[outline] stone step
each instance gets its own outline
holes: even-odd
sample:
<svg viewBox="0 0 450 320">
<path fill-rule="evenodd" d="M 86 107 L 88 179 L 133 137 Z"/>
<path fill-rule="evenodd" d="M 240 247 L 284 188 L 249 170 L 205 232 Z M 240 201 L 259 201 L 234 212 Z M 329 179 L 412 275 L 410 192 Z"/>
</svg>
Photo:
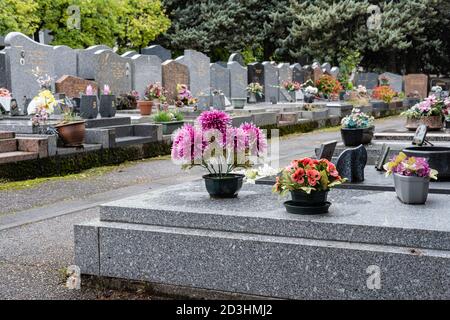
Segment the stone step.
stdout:
<svg viewBox="0 0 450 320">
<path fill-rule="evenodd" d="M 37 159 L 39 155 L 38 153 L 30 152 L 14 151 L 16 152 L 12 152 L 0 153 L 0 164 L 12 163 L 15 162 Z"/>
<path fill-rule="evenodd" d="M 0 140 L 0 153 L 3 153 L 17 151 L 17 140 L 14 138 L 10 139 L 4 139 Z"/>
<path fill-rule="evenodd" d="M 0 131 L 0 140 L 7 139 L 11 139 L 15 138 L 15 132 L 9 131 Z"/>
<path fill-rule="evenodd" d="M 152 137 L 132 136 L 126 136 L 128 137 L 124 137 L 116 138 L 115 145 L 115 147 L 122 147 L 139 144 L 154 142 L 156 140 Z"/>
</svg>

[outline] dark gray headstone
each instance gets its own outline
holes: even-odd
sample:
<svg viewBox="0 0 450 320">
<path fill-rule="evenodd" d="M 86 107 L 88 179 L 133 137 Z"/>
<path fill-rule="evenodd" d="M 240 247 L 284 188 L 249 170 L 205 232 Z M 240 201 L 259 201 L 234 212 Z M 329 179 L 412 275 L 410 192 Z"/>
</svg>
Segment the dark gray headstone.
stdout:
<svg viewBox="0 0 450 320">
<path fill-rule="evenodd" d="M 6 54 L 4 51 L 0 51 L 0 88 L 6 88 L 7 86 L 7 77 L 6 70 L 7 72 L 6 65 Z"/>
<path fill-rule="evenodd" d="M 161 60 L 158 56 L 148 55 L 138 55 L 133 56 L 130 60 L 132 65 L 132 86 L 142 97 L 145 92 L 146 87 L 151 83 L 158 83 L 162 84 L 162 67 Z"/>
<path fill-rule="evenodd" d="M 256 97 L 257 101 L 260 102 L 264 101 L 265 89 L 265 83 L 264 66 L 259 62 L 253 62 L 255 63 L 251 63 L 247 66 L 248 76 L 248 83 L 259 83 L 263 88 L 263 95 L 261 98 L 258 94 Z"/>
<path fill-rule="evenodd" d="M 150 46 L 141 50 L 142 54 L 145 55 L 153 55 L 158 56 L 161 60 L 162 62 L 172 59 L 172 55 L 171 51 L 159 45 L 153 45 L 151 46 Z"/>
<path fill-rule="evenodd" d="M 230 71 L 228 68 L 224 68 L 224 67 L 217 63 L 212 63 L 210 66 L 210 72 L 211 80 L 210 84 L 211 90 L 220 90 L 227 98 L 231 98 L 230 81 Z"/>
<path fill-rule="evenodd" d="M 312 66 L 308 65 L 306 65 L 302 68 L 304 72 L 304 81 L 303 83 L 309 80 L 313 80 L 313 70 Z"/>
<path fill-rule="evenodd" d="M 290 93 L 282 86 L 283 82 L 288 81 L 292 81 L 292 71 L 290 67 L 289 63 L 281 63 L 277 66 L 279 78 L 279 83 L 280 87 L 279 92 L 279 101 L 286 102 L 288 102 L 292 100 Z"/>
<path fill-rule="evenodd" d="M 337 144 L 337 141 L 332 141 L 326 142 L 322 144 L 316 155 L 318 160 L 322 159 L 326 159 L 330 161 L 332 160 Z"/>
<path fill-rule="evenodd" d="M 248 84 L 248 73 L 247 68 L 242 66 L 237 62 L 230 62 L 226 65 L 230 72 L 230 99 L 244 99 L 247 97 L 247 93 L 246 89 Z"/>
<path fill-rule="evenodd" d="M 190 89 L 194 97 L 205 96 L 210 96 L 210 58 L 202 53 L 194 50 L 184 50 L 184 56 L 178 57 L 175 61 L 185 65 L 188 67 L 190 80 Z"/>
<path fill-rule="evenodd" d="M 370 73 L 357 73 L 355 76 L 355 82 L 356 86 L 362 85 L 363 86 L 370 90 L 371 90 L 378 86 L 379 76 L 377 73 L 372 73 L 368 72 Z"/>
<path fill-rule="evenodd" d="M 77 51 L 69 47 L 65 46 L 54 46 L 53 49 L 53 59 L 55 66 L 55 75 L 57 80 L 64 75 L 77 76 Z"/>
<path fill-rule="evenodd" d="M 335 67 L 337 66 L 333 67 L 332 67 L 330 71 L 330 75 L 334 78 L 337 79 L 339 77 L 340 71 L 339 67 Z"/>
<path fill-rule="evenodd" d="M 305 72 L 302 67 L 299 63 L 296 63 L 290 66 L 290 67 L 292 74 L 292 81 L 302 84 L 305 82 Z"/>
<path fill-rule="evenodd" d="M 322 71 L 327 74 L 331 74 L 331 64 L 326 62 L 327 63 L 323 63 L 321 67 L 322 67 Z"/>
<path fill-rule="evenodd" d="M 100 50 L 95 53 L 95 60 L 96 64 L 95 75 L 95 80 L 100 88 L 104 88 L 104 85 L 109 85 L 112 92 L 112 94 L 118 95 L 128 93 L 132 90 L 132 69 L 131 65 L 132 63 L 130 59 L 121 57 L 112 51 L 110 50 Z"/>
<path fill-rule="evenodd" d="M 270 102 L 279 101 L 279 84 L 280 86 L 279 79 L 278 70 L 276 66 L 274 66 L 271 62 L 263 62 L 264 70 L 264 83 L 265 101 Z"/>
<path fill-rule="evenodd" d="M 122 54 L 121 57 L 128 58 L 132 58 L 134 56 L 139 55 L 139 53 L 135 51 L 131 50 L 133 51 L 128 51 Z"/>
<path fill-rule="evenodd" d="M 96 61 L 95 52 L 102 50 L 110 50 L 111 48 L 105 45 L 95 45 L 97 46 L 92 46 L 86 49 L 81 49 L 77 51 L 78 55 L 78 77 L 91 80 L 95 80 Z"/>
<path fill-rule="evenodd" d="M 359 146 L 360 147 L 345 150 L 339 157 L 336 163 L 336 167 L 338 171 L 342 177 L 347 179 L 351 183 L 356 183 L 364 181 L 364 170 L 367 163 L 368 156 L 367 151 L 363 145 Z"/>
<path fill-rule="evenodd" d="M 240 64 L 240 65 L 244 67 L 246 66 L 245 63 L 243 56 L 239 53 L 234 53 L 230 55 L 228 62 L 236 62 Z"/>
<path fill-rule="evenodd" d="M 384 164 L 386 163 L 389 153 L 391 149 L 387 144 L 383 144 L 380 154 L 380 155 L 376 162 L 375 167 L 377 171 L 384 171 Z"/>
<path fill-rule="evenodd" d="M 388 79 L 389 81 L 389 85 L 394 91 L 399 92 L 403 92 L 404 90 L 403 80 L 403 76 L 401 75 L 388 72 L 384 73 L 379 76 L 379 82 L 381 85 L 381 80 L 383 77 Z"/>
</svg>

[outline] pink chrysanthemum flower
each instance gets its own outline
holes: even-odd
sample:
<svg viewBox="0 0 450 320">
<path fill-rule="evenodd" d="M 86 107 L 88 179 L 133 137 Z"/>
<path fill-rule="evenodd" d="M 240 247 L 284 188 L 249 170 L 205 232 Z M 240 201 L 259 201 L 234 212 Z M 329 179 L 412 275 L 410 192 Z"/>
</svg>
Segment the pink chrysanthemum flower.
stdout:
<svg viewBox="0 0 450 320">
<path fill-rule="evenodd" d="M 178 161 L 182 160 L 186 162 L 195 162 L 201 160 L 203 155 L 203 151 L 207 144 L 204 140 L 202 131 L 200 129 L 188 124 L 186 124 L 181 128 L 174 133 L 172 148 L 172 159 Z"/>
<path fill-rule="evenodd" d="M 216 110 L 206 111 L 202 113 L 199 117 L 197 121 L 200 126 L 204 131 L 212 129 L 218 130 L 225 135 L 227 127 L 231 124 L 231 119 L 229 115 L 225 112 Z"/>
<path fill-rule="evenodd" d="M 258 155 L 265 152 L 267 149 L 267 142 L 266 138 L 261 129 L 257 127 L 252 123 L 244 123 L 239 127 L 246 133 L 246 147 L 252 149 L 250 151 L 252 155 Z"/>
</svg>

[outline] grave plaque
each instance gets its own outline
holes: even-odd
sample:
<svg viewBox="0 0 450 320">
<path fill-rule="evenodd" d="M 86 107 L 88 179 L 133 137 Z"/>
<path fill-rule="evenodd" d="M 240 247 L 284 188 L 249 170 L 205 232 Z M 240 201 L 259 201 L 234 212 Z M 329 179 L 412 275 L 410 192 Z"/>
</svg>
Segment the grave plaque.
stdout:
<svg viewBox="0 0 450 320">
<path fill-rule="evenodd" d="M 42 75 L 48 74 L 51 78 L 55 76 L 55 69 L 53 59 L 53 47 L 36 42 L 24 35 L 18 32 L 12 32 L 7 35 L 5 39 L 6 64 L 7 84 L 17 101 L 23 101 L 24 97 L 33 97 L 39 92 L 40 87 L 36 80 L 35 73 Z M 19 105 L 19 108 L 23 109 L 23 105 Z"/>
<path fill-rule="evenodd" d="M 260 102 L 264 101 L 265 89 L 264 67 L 260 62 L 255 62 L 250 64 L 249 64 L 247 68 L 248 70 L 248 80 L 249 84 L 252 83 L 259 83 L 263 88 L 263 96 L 261 97 L 258 95 L 256 95 L 257 101 Z"/>
<path fill-rule="evenodd" d="M 391 148 L 386 144 L 383 144 L 379 158 L 377 159 L 375 167 L 377 171 L 384 171 L 384 166 L 386 162 Z"/>
<path fill-rule="evenodd" d="M 173 104 L 176 99 L 177 95 L 177 91 L 176 90 L 177 84 L 184 84 L 189 86 L 190 82 L 189 76 L 189 72 L 188 67 L 184 65 L 173 60 L 167 60 L 162 63 L 162 83 L 165 88 L 168 92 L 168 103 Z"/>
<path fill-rule="evenodd" d="M 322 159 L 326 159 L 330 161 L 332 160 L 337 144 L 337 141 L 333 140 L 335 141 L 331 141 L 323 143 L 318 151 L 316 155 L 318 160 Z"/>
<path fill-rule="evenodd" d="M 210 96 L 210 58 L 202 53 L 194 50 L 184 50 L 184 56 L 180 57 L 175 60 L 176 61 L 183 64 L 187 66 L 189 71 L 190 85 L 190 89 L 192 93 L 195 97 L 204 96 Z"/>
<path fill-rule="evenodd" d="M 231 98 L 230 87 L 230 71 L 228 68 L 224 68 L 224 67 L 217 63 L 212 63 L 210 66 L 210 70 L 211 82 L 210 84 L 211 90 L 220 90 L 227 98 Z"/>
<path fill-rule="evenodd" d="M 95 53 L 96 68 L 95 71 L 95 80 L 100 88 L 104 88 L 104 85 L 109 85 L 112 93 L 118 96 L 121 94 L 129 93 L 132 89 L 132 68 L 130 59 L 121 57 L 112 51 L 110 50 L 102 50 Z"/>
<path fill-rule="evenodd" d="M 290 67 L 292 75 L 292 81 L 302 84 L 305 82 L 305 71 L 304 71 L 299 63 L 296 63 L 290 66 Z"/>
<path fill-rule="evenodd" d="M 374 88 L 378 86 L 378 81 L 379 75 L 376 73 L 357 73 L 355 76 L 355 80 L 356 86 L 360 85 L 365 87 L 369 90 L 373 90 Z"/>
<path fill-rule="evenodd" d="M 387 72 L 382 74 L 379 77 L 379 83 L 381 84 L 383 78 L 388 80 L 390 88 L 397 92 L 403 92 L 403 77 L 404 76 L 396 74 Z"/>
<path fill-rule="evenodd" d="M 141 51 L 143 55 L 153 55 L 158 56 L 161 60 L 163 63 L 164 61 L 172 59 L 172 55 L 171 51 L 159 45 L 153 45 L 143 49 Z"/>
<path fill-rule="evenodd" d="M 280 86 L 279 79 L 278 70 L 276 66 L 275 67 L 271 62 L 263 62 L 264 72 L 264 83 L 265 101 L 268 102 L 275 103 L 279 101 L 279 84 Z"/>
<path fill-rule="evenodd" d="M 65 75 L 57 80 L 55 84 L 56 93 L 64 93 L 67 97 L 72 98 L 70 99 L 80 97 L 80 94 L 84 94 L 88 85 L 91 85 L 93 88 L 93 90 L 96 94 L 98 91 L 98 86 L 96 82 L 90 80 L 86 80 L 75 76 Z"/>
<path fill-rule="evenodd" d="M 413 138 L 413 142 L 412 143 L 413 145 L 422 146 L 429 142 L 426 140 L 427 132 L 428 134 L 428 129 L 426 125 L 420 125 L 417 129 Z"/>
<path fill-rule="evenodd" d="M 105 45 L 95 45 L 97 46 L 92 46 L 86 49 L 82 49 L 78 50 L 78 71 L 77 76 L 81 78 L 88 79 L 92 80 L 95 79 L 96 63 L 95 58 L 96 60 L 95 53 L 98 51 L 103 50 L 107 50 L 112 49 Z"/>
<path fill-rule="evenodd" d="M 133 89 L 137 91 L 142 98 L 145 92 L 146 86 L 151 83 L 155 83 L 157 82 L 162 84 L 162 71 L 161 60 L 158 56 L 150 55 L 138 55 L 131 56 L 132 70 L 132 85 Z"/>
<path fill-rule="evenodd" d="M 406 96 L 412 96 L 417 92 L 423 100 L 425 98 L 428 96 L 428 76 L 424 74 L 411 74 L 404 76 L 405 88 L 405 92 Z"/>
<path fill-rule="evenodd" d="M 77 74 L 77 52 L 71 48 L 66 46 L 54 46 L 53 49 L 53 60 L 55 67 L 55 75 L 56 79 L 57 79 L 65 75 L 69 75 L 76 76 Z"/>
<path fill-rule="evenodd" d="M 230 55 L 228 62 L 236 62 L 240 64 L 240 65 L 244 67 L 246 66 L 245 63 L 244 59 L 240 53 L 234 53 Z"/>
<path fill-rule="evenodd" d="M 227 68 L 229 69 L 230 75 L 230 99 L 246 99 L 247 95 L 248 75 L 247 68 L 238 63 L 234 61 L 227 64 Z"/>
<path fill-rule="evenodd" d="M 347 179 L 348 182 L 353 183 L 364 182 L 364 170 L 367 163 L 368 156 L 367 151 L 363 145 L 359 146 L 360 147 L 345 150 L 339 157 L 336 163 L 336 167 L 338 171 L 342 177 Z"/>
</svg>

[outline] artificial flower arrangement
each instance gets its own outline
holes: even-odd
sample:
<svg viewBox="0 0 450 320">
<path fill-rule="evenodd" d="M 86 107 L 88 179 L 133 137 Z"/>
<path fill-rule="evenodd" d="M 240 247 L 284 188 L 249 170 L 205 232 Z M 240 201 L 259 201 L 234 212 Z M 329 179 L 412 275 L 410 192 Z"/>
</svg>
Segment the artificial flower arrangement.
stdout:
<svg viewBox="0 0 450 320">
<path fill-rule="evenodd" d="M 199 101 L 192 94 L 187 85 L 183 84 L 177 84 L 176 90 L 177 92 L 177 97 L 176 106 L 180 107 L 185 106 L 193 105 L 197 103 Z"/>
<path fill-rule="evenodd" d="M 117 109 L 120 110 L 127 110 L 136 109 L 137 107 L 137 102 L 139 99 L 139 93 L 134 90 L 128 93 L 120 94 L 117 98 Z"/>
<path fill-rule="evenodd" d="M 103 95 L 112 95 L 112 93 L 110 87 L 110 86 L 105 84 L 102 93 L 103 91 Z"/>
<path fill-rule="evenodd" d="M 312 86 L 308 86 L 304 88 L 304 90 L 305 94 L 314 95 L 314 96 L 318 94 L 319 91 L 318 88 Z"/>
<path fill-rule="evenodd" d="M 444 105 L 445 107 L 443 111 L 444 115 L 447 120 L 450 120 L 450 97 L 447 97 L 444 101 Z"/>
<path fill-rule="evenodd" d="M 11 93 L 5 88 L 0 88 L 0 114 L 3 112 L 9 111 L 10 109 L 10 108 L 12 97 Z"/>
<path fill-rule="evenodd" d="M 244 175 L 232 174 L 236 168 L 250 168 L 262 159 L 267 149 L 267 141 L 265 136 L 259 128 L 250 123 L 245 123 L 238 127 L 232 127 L 230 115 L 221 111 L 214 110 L 203 112 L 197 119 L 194 125 L 186 124 L 173 134 L 172 156 L 173 161 L 180 164 L 183 169 L 190 169 L 198 166 L 208 171 L 209 175 L 204 176 L 206 186 L 209 193 L 212 197 L 235 197 L 242 186 Z"/>
<path fill-rule="evenodd" d="M 401 115 L 411 119 L 419 119 L 423 117 L 434 116 L 441 116 L 445 113 L 444 110 L 449 107 L 450 104 L 448 100 L 444 101 L 435 97 L 437 96 L 432 95 L 421 102 L 420 102 L 401 114 Z"/>
<path fill-rule="evenodd" d="M 397 96 L 397 92 L 396 92 L 390 87 L 385 85 L 381 85 L 374 88 L 372 95 L 373 99 L 381 100 L 386 103 L 390 103 Z"/>
<path fill-rule="evenodd" d="M 250 93 L 252 93 L 259 96 L 260 97 L 262 97 L 263 91 L 263 89 L 262 85 L 256 82 L 253 82 L 248 85 L 247 90 Z"/>
<path fill-rule="evenodd" d="M 276 183 L 273 188 L 273 192 L 281 195 L 285 195 L 289 192 L 294 191 L 299 191 L 308 194 L 315 192 L 327 192 L 332 188 L 342 184 L 346 181 L 339 174 L 334 164 L 325 159 L 318 160 L 310 158 L 304 158 L 299 160 L 294 160 L 289 166 L 282 170 L 281 175 L 276 179 Z"/>
<path fill-rule="evenodd" d="M 374 117 L 362 112 L 358 108 L 354 108 L 351 113 L 351 114 L 347 116 L 342 119 L 341 124 L 343 128 L 354 129 L 358 129 L 369 128 L 373 126 L 375 120 Z"/>
<path fill-rule="evenodd" d="M 437 180 L 438 171 L 430 168 L 428 161 L 424 158 L 416 157 L 408 157 L 405 153 L 401 152 L 389 162 L 384 165 L 384 169 L 386 170 L 386 175 L 387 177 L 393 174 L 397 174 L 403 176 L 412 176 Z"/>
<path fill-rule="evenodd" d="M 0 88 L 0 97 L 9 98 L 11 98 L 12 97 L 10 91 L 5 88 Z"/>
<path fill-rule="evenodd" d="M 316 82 L 316 88 L 317 86 L 319 92 L 327 96 L 334 94 L 338 94 L 343 88 L 341 84 L 338 80 L 333 77 L 329 75 L 322 75 Z"/>
<path fill-rule="evenodd" d="M 290 92 L 294 92 L 300 90 L 301 88 L 301 84 L 297 82 L 293 81 L 283 81 L 282 86 L 285 89 Z"/>
<path fill-rule="evenodd" d="M 144 97 L 146 100 L 150 101 L 155 100 L 159 100 L 160 102 L 163 100 L 165 101 L 167 95 L 167 91 L 165 89 L 160 83 L 156 82 L 148 85 L 145 90 Z"/>
</svg>

